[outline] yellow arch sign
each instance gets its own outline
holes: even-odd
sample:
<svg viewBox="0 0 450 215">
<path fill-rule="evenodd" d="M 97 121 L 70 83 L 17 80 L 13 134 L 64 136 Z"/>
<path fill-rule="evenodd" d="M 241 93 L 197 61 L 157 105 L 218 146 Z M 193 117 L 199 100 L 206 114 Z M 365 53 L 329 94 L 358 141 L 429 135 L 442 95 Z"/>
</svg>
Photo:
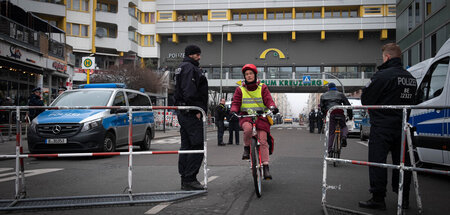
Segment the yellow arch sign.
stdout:
<svg viewBox="0 0 450 215">
<path fill-rule="evenodd" d="M 284 53 L 280 50 L 275 48 L 269 48 L 262 52 L 259 58 L 261 59 L 265 59 L 268 52 L 273 51 L 275 51 L 278 55 L 280 59 L 282 59 L 286 58 Z"/>
</svg>

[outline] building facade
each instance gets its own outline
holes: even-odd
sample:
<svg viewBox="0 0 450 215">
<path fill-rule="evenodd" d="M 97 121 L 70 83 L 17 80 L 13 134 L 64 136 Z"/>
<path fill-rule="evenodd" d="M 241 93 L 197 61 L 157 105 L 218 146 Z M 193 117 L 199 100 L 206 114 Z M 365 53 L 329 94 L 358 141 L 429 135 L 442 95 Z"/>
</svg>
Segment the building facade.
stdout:
<svg viewBox="0 0 450 215">
<path fill-rule="evenodd" d="M 395 41 L 396 12 L 395 0 L 372 0 L 318 1 L 282 0 L 278 1 L 256 0 L 239 1 L 235 0 L 218 0 L 214 1 L 200 0 L 187 1 L 177 0 L 156 0 L 157 11 L 156 40 L 160 45 L 160 66 L 175 69 L 184 56 L 184 47 L 189 44 L 198 44 L 202 49 L 201 66 L 206 73 L 212 89 L 217 89 L 221 82 L 226 92 L 232 92 L 236 81 L 242 79 L 241 68 L 244 64 L 254 63 L 260 71 L 258 78 L 263 81 L 275 92 L 321 92 L 327 89 L 321 86 L 327 81 L 333 80 L 332 76 L 323 73 L 328 73 L 342 79 L 347 91 L 354 91 L 364 86 L 375 71 L 376 65 L 382 64 L 381 46 L 386 43 Z M 309 75 L 315 82 L 306 85 L 302 80 L 303 75 Z M 223 34 L 223 57 L 221 57 L 222 32 Z M 224 68 L 221 73 L 220 67 L 221 61 Z"/>
<path fill-rule="evenodd" d="M 31 90 L 36 87 L 41 87 L 44 92 L 43 96 L 45 104 L 49 104 L 57 95 L 58 88 L 61 86 L 68 86 L 69 80 L 73 72 L 73 64 L 72 47 L 65 44 L 65 32 L 38 17 L 24 8 L 16 1 L 2 1 L 0 4 L 0 24 L 3 28 L 0 28 L 0 98 L 1 105 L 27 105 Z"/>
<path fill-rule="evenodd" d="M 450 0 L 399 0 L 397 4 L 397 27 L 396 31 L 397 37 L 397 42 L 402 50 L 403 62 L 406 67 L 412 66 L 422 61 L 435 56 L 444 43 L 450 38 Z"/>
<path fill-rule="evenodd" d="M 45 0 L 16 0 L 30 11 L 53 24 L 66 32 L 67 44 L 73 46 L 73 53 L 75 57 L 76 75 L 76 79 L 85 80 L 86 76 L 84 71 L 80 70 L 82 57 L 93 56 L 96 60 L 97 70 L 107 70 L 112 66 L 118 66 L 124 64 L 134 64 L 140 66 L 148 66 L 157 67 L 159 55 L 159 45 L 155 42 L 156 28 L 156 4 L 154 0 Z"/>
</svg>

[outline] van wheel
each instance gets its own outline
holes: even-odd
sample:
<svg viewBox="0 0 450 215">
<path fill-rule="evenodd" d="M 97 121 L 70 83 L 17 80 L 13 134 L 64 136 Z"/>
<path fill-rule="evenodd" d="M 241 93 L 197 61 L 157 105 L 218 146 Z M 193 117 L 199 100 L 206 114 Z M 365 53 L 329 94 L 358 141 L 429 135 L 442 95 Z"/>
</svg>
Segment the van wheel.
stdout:
<svg viewBox="0 0 450 215">
<path fill-rule="evenodd" d="M 113 133 L 109 132 L 105 135 L 105 136 L 103 144 L 103 151 L 106 152 L 114 152 L 116 147 L 115 137 Z"/>
<path fill-rule="evenodd" d="M 140 149 L 143 151 L 145 151 L 149 150 L 151 145 L 152 135 L 151 131 L 148 129 L 147 128 L 144 139 L 140 145 Z"/>
</svg>

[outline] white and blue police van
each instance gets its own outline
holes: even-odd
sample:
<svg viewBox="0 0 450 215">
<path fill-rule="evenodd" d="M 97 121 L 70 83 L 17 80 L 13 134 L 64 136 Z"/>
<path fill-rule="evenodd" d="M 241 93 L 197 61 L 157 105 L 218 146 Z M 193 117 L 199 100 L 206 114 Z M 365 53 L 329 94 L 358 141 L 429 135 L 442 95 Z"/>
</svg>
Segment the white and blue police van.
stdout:
<svg viewBox="0 0 450 215">
<path fill-rule="evenodd" d="M 31 123 L 27 134 L 28 148 L 31 153 L 85 152 L 90 151 L 114 152 L 117 147 L 128 145 L 128 127 L 129 123 L 127 109 L 59 109 L 57 110 L 47 110 L 38 115 Z M 80 85 L 79 89 L 66 91 L 58 97 L 50 106 L 151 106 L 150 98 L 144 93 L 135 90 L 125 89 L 125 84 L 108 83 L 106 84 L 90 84 Z M 141 150 L 148 150 L 154 137 L 155 131 L 154 116 L 152 110 L 133 110 L 132 133 L 133 145 L 139 145 Z"/>
<path fill-rule="evenodd" d="M 409 122 L 413 127 L 413 143 L 416 154 L 420 162 L 450 166 L 450 109 L 415 109 L 411 111 Z M 450 106 L 450 72 L 449 68 L 450 52 L 450 38 L 441 48 L 434 58 L 422 62 L 408 69 L 418 82 L 418 87 L 416 95 L 416 101 L 419 106 L 427 107 L 428 106 Z"/>
</svg>

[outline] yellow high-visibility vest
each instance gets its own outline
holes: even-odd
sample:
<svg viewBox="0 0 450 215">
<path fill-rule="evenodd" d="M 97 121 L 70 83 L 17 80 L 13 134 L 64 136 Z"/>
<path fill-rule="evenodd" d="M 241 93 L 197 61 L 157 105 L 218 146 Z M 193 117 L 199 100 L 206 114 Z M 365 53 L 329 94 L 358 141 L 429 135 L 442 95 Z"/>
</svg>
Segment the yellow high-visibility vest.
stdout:
<svg viewBox="0 0 450 215">
<path fill-rule="evenodd" d="M 267 109 L 263 102 L 262 93 L 262 89 L 263 83 L 260 83 L 257 89 L 253 91 L 248 91 L 244 86 L 240 86 L 242 94 L 242 102 L 240 110 L 241 112 L 245 112 L 249 113 L 249 110 L 256 111 L 266 111 Z"/>
</svg>

